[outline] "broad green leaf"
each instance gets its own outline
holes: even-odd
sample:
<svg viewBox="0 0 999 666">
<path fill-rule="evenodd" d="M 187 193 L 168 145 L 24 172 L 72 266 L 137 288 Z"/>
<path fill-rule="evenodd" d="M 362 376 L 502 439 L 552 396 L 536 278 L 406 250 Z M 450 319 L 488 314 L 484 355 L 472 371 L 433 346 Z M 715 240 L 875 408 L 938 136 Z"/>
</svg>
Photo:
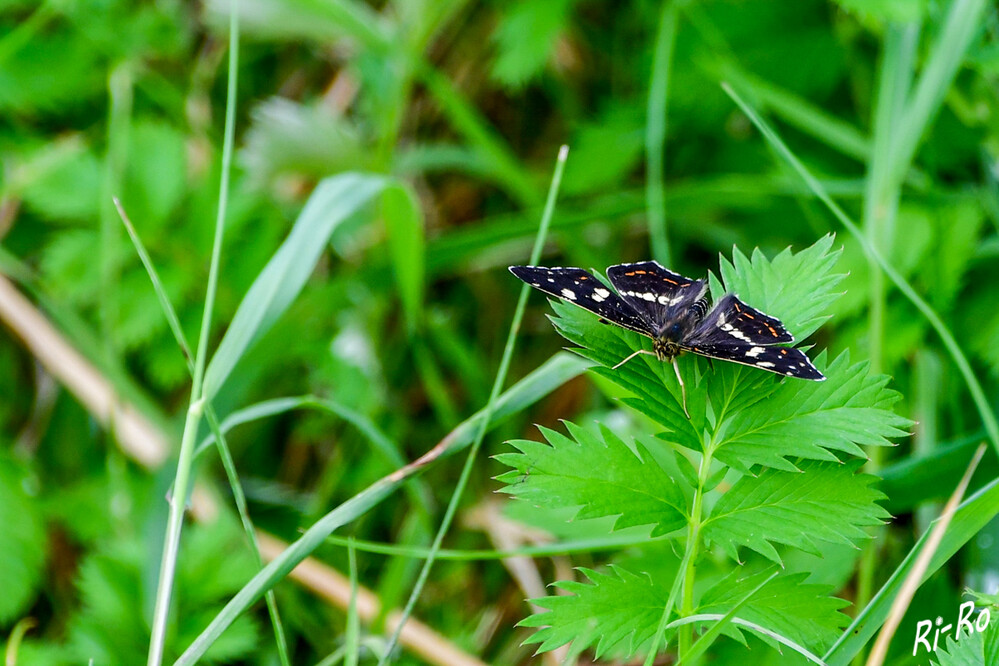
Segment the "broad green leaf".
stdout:
<svg viewBox="0 0 999 666">
<path fill-rule="evenodd" d="M 836 461 L 835 451 L 866 458 L 860 446 L 888 446 L 890 438 L 904 436 L 912 422 L 889 410 L 900 397 L 898 393 L 885 387 L 890 377 L 869 375 L 867 362 L 850 365 L 849 353 L 845 352 L 826 366 L 823 353 L 816 358 L 816 366 L 826 374 L 827 380 L 820 382 L 784 380 L 769 398 L 737 413 L 721 427 L 716 439 L 716 458 L 743 471 L 756 464 L 792 471 L 797 467 L 786 459 L 792 457 Z"/>
<path fill-rule="evenodd" d="M 887 496 L 886 509 L 893 515 L 908 512 L 922 503 L 934 500 L 946 500 L 960 480 L 977 445 L 985 439 L 985 432 L 980 431 L 954 442 L 937 442 L 933 449 L 922 455 L 914 455 L 899 459 L 879 471 L 880 480 L 877 487 Z M 992 479 L 999 476 L 999 465 L 993 455 L 986 455 L 980 463 L 974 479 Z"/>
<path fill-rule="evenodd" d="M 574 652 L 594 646 L 596 658 L 609 655 L 627 658 L 644 648 L 649 648 L 669 595 L 669 590 L 651 579 L 648 575 L 632 573 L 620 567 L 611 566 L 611 575 L 588 569 L 580 569 L 591 583 L 560 581 L 554 586 L 571 594 L 534 599 L 532 603 L 549 611 L 530 616 L 520 622 L 518 626 L 542 627 L 524 643 L 541 643 L 538 652 L 546 652 L 571 642 Z"/>
<path fill-rule="evenodd" d="M 247 349 L 264 334 L 285 311 L 304 286 L 335 228 L 373 201 L 391 182 L 380 175 L 348 173 L 326 179 L 316 187 L 299 216 L 290 234 L 258 276 L 242 301 L 206 372 L 204 394 L 209 399 L 216 394 Z"/>
<path fill-rule="evenodd" d="M 634 450 L 602 425 L 598 434 L 569 422 L 564 422 L 572 438 L 546 428 L 540 428 L 549 445 L 529 440 L 517 440 L 509 442 L 521 452 L 496 455 L 496 459 L 514 469 L 497 478 L 507 484 L 503 491 L 540 506 L 551 508 L 580 507 L 576 519 L 617 516 L 614 529 L 643 525 L 654 525 L 653 536 L 669 533 L 686 525 L 686 499 L 677 484 L 653 459 L 641 443 L 636 442 Z"/>
<path fill-rule="evenodd" d="M 827 586 L 803 583 L 808 573 L 799 573 L 779 577 L 764 585 L 738 612 L 739 618 L 758 624 L 814 651 L 824 647 L 836 639 L 850 619 L 838 610 L 846 606 L 848 602 L 828 596 L 832 589 Z M 699 602 L 696 613 L 724 613 L 738 603 L 772 573 L 772 569 L 758 572 L 739 578 L 741 571 L 737 569 L 706 591 Z M 738 632 L 736 625 L 729 625 L 723 633 Z"/>
<path fill-rule="evenodd" d="M 757 476 L 744 476 L 718 500 L 703 527 L 703 534 L 708 541 L 717 543 L 735 560 L 739 560 L 737 546 L 746 546 L 777 563 L 783 564 L 773 544 L 783 544 L 817 554 L 819 541 L 850 544 L 867 537 L 863 526 L 880 524 L 888 515 L 876 502 L 885 497 L 872 487 L 876 477 L 857 473 L 861 461 L 846 463 L 807 462 L 799 465 L 801 472 L 790 472 L 767 469 Z"/>
<path fill-rule="evenodd" d="M 811 335 L 828 317 L 828 308 L 840 296 L 835 290 L 844 275 L 831 272 L 842 250 L 831 250 L 835 237 L 831 233 L 804 250 L 792 254 L 789 247 L 769 261 L 758 248 L 753 251 L 751 260 L 735 247 L 731 263 L 725 256 L 720 257 L 720 271 L 724 287 L 715 279 L 711 280 L 712 297 L 717 300 L 726 292 L 735 293 L 748 304 L 780 320 L 799 342 Z"/>
</svg>

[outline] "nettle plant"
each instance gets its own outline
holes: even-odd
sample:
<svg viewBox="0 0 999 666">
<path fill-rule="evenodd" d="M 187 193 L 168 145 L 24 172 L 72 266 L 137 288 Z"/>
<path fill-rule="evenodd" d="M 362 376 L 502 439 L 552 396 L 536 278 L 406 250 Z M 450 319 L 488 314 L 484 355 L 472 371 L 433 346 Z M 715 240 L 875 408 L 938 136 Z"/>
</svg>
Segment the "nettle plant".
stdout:
<svg viewBox="0 0 999 666">
<path fill-rule="evenodd" d="M 646 664 L 667 650 L 690 662 L 723 634 L 744 642 L 747 630 L 779 650 L 784 646 L 814 656 L 832 643 L 849 619 L 839 610 L 848 603 L 831 596 L 830 586 L 804 582 L 809 572 L 789 573 L 782 562 L 792 550 L 821 555 L 824 544 L 853 544 L 867 538 L 865 527 L 883 523 L 888 515 L 877 502 L 885 497 L 872 486 L 875 477 L 859 472 L 865 458 L 863 447 L 891 445 L 890 439 L 906 435 L 911 422 L 891 411 L 900 394 L 888 388 L 889 377 L 869 374 L 867 362 L 852 363 L 847 351 L 830 360 L 825 351 L 813 355 L 816 367 L 828 378 L 823 383 L 782 377 L 755 368 L 688 355 L 678 358 L 690 418 L 684 412 L 679 382 L 670 365 L 644 354 L 613 370 L 620 361 L 650 341 L 636 333 L 600 322 L 597 316 L 563 301 L 553 301 L 555 327 L 596 365 L 590 371 L 620 388 L 619 400 L 640 414 L 638 428 L 650 427 L 649 435 L 632 438 L 601 424 L 586 426 L 565 421 L 565 434 L 541 427 L 546 442 L 519 440 L 510 442 L 518 451 L 497 456 L 511 470 L 501 475 L 504 491 L 546 510 L 575 511 L 575 519 L 609 518 L 593 522 L 594 529 L 650 527 L 649 535 L 669 542 L 653 568 L 620 563 L 603 572 L 582 568 L 588 582 L 565 581 L 554 584 L 566 593 L 533 601 L 546 611 L 527 618 L 520 624 L 540 629 L 528 640 L 544 652 L 571 642 L 574 654 L 592 647 L 598 658 L 646 655 Z M 842 275 L 832 273 L 839 251 L 832 251 L 833 237 L 829 235 L 802 252 L 783 251 L 770 261 L 757 249 L 750 259 L 736 249 L 731 262 L 722 257 L 719 277 L 708 276 L 712 300 L 733 292 L 748 304 L 781 320 L 799 344 L 815 332 L 824 320 Z"/>
</svg>

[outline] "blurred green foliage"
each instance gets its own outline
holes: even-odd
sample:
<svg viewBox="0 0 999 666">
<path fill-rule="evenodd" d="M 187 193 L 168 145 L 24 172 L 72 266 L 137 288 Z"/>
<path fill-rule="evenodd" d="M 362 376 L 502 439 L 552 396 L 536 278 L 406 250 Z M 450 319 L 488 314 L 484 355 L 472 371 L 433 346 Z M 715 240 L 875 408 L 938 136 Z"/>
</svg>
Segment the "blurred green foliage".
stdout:
<svg viewBox="0 0 999 666">
<path fill-rule="evenodd" d="M 212 350 L 321 179 L 350 171 L 397 177 L 412 191 L 358 210 L 335 228 L 297 300 L 244 355 L 213 400 L 220 417 L 260 400 L 307 393 L 329 398 L 378 426 L 408 461 L 421 455 L 485 403 L 520 286 L 504 269 L 527 258 L 557 146 L 572 147 L 545 263 L 594 267 L 649 258 L 644 159 L 649 87 L 660 2 L 396 0 L 239 0 L 242 36 L 237 117 L 237 162 L 229 204 Z M 188 369 L 109 198 L 118 195 L 153 258 L 188 340 L 197 339 L 218 200 L 230 0 L 140 2 L 132 0 L 2 0 L 0 9 L 0 271 L 13 279 L 130 400 L 177 441 L 189 391 Z M 839 227 L 803 184 L 771 151 L 718 85 L 727 79 L 775 123 L 794 152 L 853 216 L 861 220 L 876 141 L 879 71 L 889 35 L 915 30 L 912 67 L 923 72 L 953 2 L 696 0 L 679 3 L 667 109 L 663 200 L 675 270 L 700 277 L 733 247 L 774 257 L 789 245 L 799 250 Z M 39 620 L 21 642 L 18 664 L 141 662 L 151 614 L 171 470 L 150 472 L 125 459 L 115 443 L 5 328 L 0 333 L 0 623 L 5 633 L 26 616 Z M 881 249 L 943 317 L 970 358 L 994 409 L 999 402 L 999 17 L 989 5 L 957 72 L 904 174 L 897 217 Z M 878 534 L 875 587 L 886 579 L 922 529 L 916 508 L 932 506 L 953 487 L 983 430 L 963 382 L 925 320 L 903 296 L 888 288 L 879 320 L 884 334 L 872 340 L 872 269 L 857 242 L 840 232 L 835 273 L 845 273 L 830 319 L 815 335 L 816 346 L 863 361 L 876 344 L 881 367 L 904 397 L 895 411 L 918 422 L 914 439 L 883 456 L 880 473 L 895 525 Z M 296 410 L 242 425 L 229 438 L 255 522 L 289 539 L 387 472 L 385 459 L 353 425 L 325 410 Z M 525 596 L 498 562 L 448 562 L 437 567 L 415 613 L 451 640 L 490 663 L 528 663 Z M 226 514 L 221 527 L 185 530 L 176 613 L 168 653 L 177 655 L 254 571 L 246 545 Z M 569 383 L 489 434 L 487 453 L 509 452 L 504 439 L 539 436 L 532 424 L 601 419 L 640 435 L 644 424 L 608 396 L 621 396 L 597 378 Z M 426 473 L 419 494 L 398 494 L 348 526 L 349 535 L 426 546 L 458 474 L 451 460 Z M 344 645 L 346 616 L 288 582 L 276 587 L 294 663 L 314 663 Z M 964 580 L 987 580 L 999 567 L 998 551 L 983 535 L 918 594 L 898 636 L 911 637 L 916 621 L 956 609 Z M 207 655 L 218 661 L 276 664 L 274 643 L 262 605 L 232 629 Z M 412 560 L 358 552 L 359 578 L 392 606 L 403 603 L 416 575 Z M 532 297 L 511 375 L 519 380 L 559 349 L 544 300 Z M 822 558 L 788 558 L 788 567 L 855 599 L 854 554 L 831 550 Z M 618 552 L 576 554 L 571 563 L 597 570 L 608 562 L 665 577 L 662 542 Z M 502 465 L 481 460 L 464 508 L 492 499 Z M 561 536 L 584 536 L 594 527 L 518 509 L 515 516 Z M 448 547 L 492 548 L 488 535 L 464 526 L 448 536 Z M 221 468 L 211 454 L 200 463 L 198 476 L 229 498 Z M 346 549 L 330 546 L 315 553 L 346 572 Z M 978 487 L 996 475 L 991 451 L 973 485 Z M 553 560 L 537 559 L 543 580 L 555 580 Z M 722 646 L 736 663 L 746 653 L 736 644 Z M 900 639 L 894 663 L 909 663 Z"/>
</svg>

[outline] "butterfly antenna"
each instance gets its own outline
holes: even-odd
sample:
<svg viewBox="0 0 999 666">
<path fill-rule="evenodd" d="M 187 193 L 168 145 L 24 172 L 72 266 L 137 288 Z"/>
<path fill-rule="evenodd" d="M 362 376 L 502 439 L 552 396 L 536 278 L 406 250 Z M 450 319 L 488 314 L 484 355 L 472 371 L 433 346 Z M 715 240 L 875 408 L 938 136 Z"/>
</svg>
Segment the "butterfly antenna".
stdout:
<svg viewBox="0 0 999 666">
<path fill-rule="evenodd" d="M 652 352 L 647 350 L 641 349 L 636 351 L 631 354 L 614 366 L 613 365 L 612 370 L 615 370 L 622 366 L 637 355 L 643 354 L 656 355 Z"/>
<path fill-rule="evenodd" d="M 684 412 L 689 421 L 691 418 L 686 405 L 685 385 L 682 379 L 676 359 L 674 357 L 672 364 L 681 390 L 682 406 Z"/>
</svg>

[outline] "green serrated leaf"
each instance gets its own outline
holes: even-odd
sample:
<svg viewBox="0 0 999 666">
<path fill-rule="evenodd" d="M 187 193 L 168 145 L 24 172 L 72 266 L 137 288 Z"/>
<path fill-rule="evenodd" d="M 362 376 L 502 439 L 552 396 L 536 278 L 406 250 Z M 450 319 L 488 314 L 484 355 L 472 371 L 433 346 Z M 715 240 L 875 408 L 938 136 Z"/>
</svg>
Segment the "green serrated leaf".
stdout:
<svg viewBox="0 0 999 666">
<path fill-rule="evenodd" d="M 541 71 L 548 59 L 558 34 L 564 29 L 574 0 L 556 0 L 542 3 L 527 1 L 517 2 L 507 9 L 506 15 L 495 33 L 498 49 L 498 56 L 492 70 L 493 76 L 508 87 L 519 88 Z"/>
<path fill-rule="evenodd" d="M 637 349 L 650 347 L 649 342 L 640 335 L 613 325 L 601 324 L 596 316 L 576 306 L 555 299 L 551 303 L 556 316 L 551 319 L 561 335 L 581 348 L 573 350 L 598 365 L 590 371 L 607 379 L 633 394 L 634 398 L 623 398 L 624 402 L 670 430 L 669 440 L 692 449 L 701 450 L 701 434 L 706 424 L 705 413 L 706 391 L 700 381 L 697 359 L 683 356 L 677 361 L 686 386 L 687 404 L 692 418 L 687 418 L 681 406 L 680 390 L 672 367 L 648 355 L 640 355 L 617 369 L 612 368 Z"/>
<path fill-rule="evenodd" d="M 46 552 L 44 526 L 36 500 L 25 489 L 31 485 L 29 473 L 21 463 L 4 451 L 0 456 L 0 524 L 4 525 L 0 533 L 0 585 L 5 592 L 0 597 L 0 623 L 6 625 L 25 611 L 33 598 L 41 581 Z"/>
<path fill-rule="evenodd" d="M 497 455 L 499 461 L 514 469 L 497 478 L 508 484 L 502 491 L 541 506 L 551 508 L 580 507 L 575 518 L 581 519 L 616 516 L 615 529 L 643 525 L 654 525 L 652 536 L 669 533 L 686 525 L 687 501 L 677 483 L 655 462 L 641 443 L 636 442 L 634 451 L 605 427 L 599 434 L 565 421 L 571 439 L 547 428 L 540 428 L 549 445 L 524 439 L 511 442 L 520 452 Z"/>
<path fill-rule="evenodd" d="M 939 647 L 935 653 L 934 666 L 981 666 L 999 663 L 999 623 L 991 622 L 983 632 L 975 632 L 969 635 L 963 632 L 959 640 L 955 640 L 953 636 L 947 636 L 945 646 Z"/>
<path fill-rule="evenodd" d="M 619 567 L 611 566 L 612 574 L 605 574 L 585 568 L 579 569 L 589 580 L 591 584 L 567 581 L 557 582 L 555 586 L 571 594 L 534 599 L 532 603 L 549 611 L 533 615 L 520 622 L 518 626 L 542 627 L 524 643 L 541 643 L 538 652 L 547 652 L 572 641 L 574 651 L 580 651 L 596 644 L 595 653 L 597 658 L 610 655 L 626 658 L 648 647 L 654 635 L 667 600 L 669 591 L 644 574 L 636 574 Z"/>
<path fill-rule="evenodd" d="M 780 320 L 799 342 L 807 338 L 828 318 L 827 309 L 840 295 L 834 290 L 845 275 L 830 273 L 842 250 L 831 250 L 836 236 L 829 234 L 801 252 L 792 253 L 789 247 L 769 261 L 758 248 L 752 254 L 752 260 L 748 259 L 738 248 L 734 248 L 732 262 L 720 256 L 720 271 L 724 286 L 715 278 L 710 281 L 712 296 L 716 300 L 726 292 L 734 293 L 747 303 Z"/>
<path fill-rule="evenodd" d="M 849 603 L 827 595 L 831 590 L 828 586 L 803 583 L 807 573 L 780 576 L 765 585 L 737 612 L 739 618 L 758 624 L 816 652 L 832 643 L 839 634 L 839 629 L 847 624 L 850 618 L 838 611 Z M 737 569 L 706 591 L 700 601 L 696 613 L 724 613 L 738 603 L 772 573 L 772 568 L 738 578 L 743 572 Z M 731 625 L 724 631 L 739 630 L 735 625 Z"/>
<path fill-rule="evenodd" d="M 773 544 L 783 544 L 817 554 L 819 541 L 850 544 L 866 537 L 863 526 L 880 524 L 889 514 L 875 502 L 884 498 L 883 494 L 872 487 L 876 477 L 856 473 L 862 462 L 855 461 L 848 464 L 814 462 L 800 463 L 801 472 L 790 472 L 767 469 L 758 476 L 745 476 L 720 498 L 703 527 L 703 534 L 708 541 L 717 543 L 734 559 L 739 561 L 737 546 L 748 547 L 779 564 L 783 564 Z"/>
<path fill-rule="evenodd" d="M 132 219 L 146 230 L 152 226 L 159 228 L 170 220 L 171 213 L 175 210 L 184 194 L 187 181 L 185 145 L 185 136 L 175 128 L 163 122 L 147 119 L 135 121 L 130 133 L 130 153 L 135 156 L 129 162 L 125 180 L 126 188 L 122 200 Z"/>
<path fill-rule="evenodd" d="M 905 436 L 912 422 L 888 409 L 900 398 L 898 393 L 885 387 L 890 377 L 869 375 L 867 362 L 851 365 L 847 351 L 826 366 L 823 354 L 816 358 L 816 366 L 828 376 L 824 382 L 786 380 L 780 383 L 768 400 L 756 404 L 735 414 L 720 429 L 716 442 L 716 458 L 739 469 L 746 470 L 756 464 L 792 471 L 797 469 L 787 458 L 795 457 L 819 460 L 836 461 L 835 451 L 866 458 L 860 446 L 886 446 L 891 444 L 889 438 Z"/>
</svg>

